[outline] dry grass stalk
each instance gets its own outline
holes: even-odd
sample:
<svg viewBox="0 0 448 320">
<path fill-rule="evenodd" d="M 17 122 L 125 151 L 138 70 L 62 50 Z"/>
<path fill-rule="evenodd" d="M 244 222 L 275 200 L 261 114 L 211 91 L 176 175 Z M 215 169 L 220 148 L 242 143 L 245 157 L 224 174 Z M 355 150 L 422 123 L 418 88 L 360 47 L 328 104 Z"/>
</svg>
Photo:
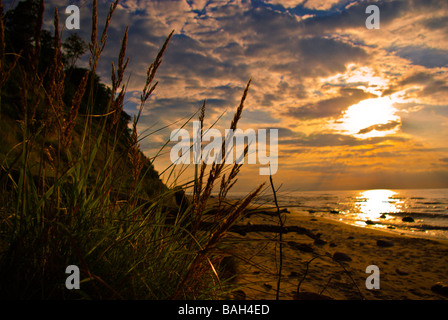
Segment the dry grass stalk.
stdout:
<svg viewBox="0 0 448 320">
<path fill-rule="evenodd" d="M 132 166 L 132 174 L 134 187 L 136 186 L 143 166 L 143 159 L 140 149 L 137 127 L 139 120 L 145 104 L 156 87 L 158 83 L 157 81 L 153 86 L 152 83 L 157 71 L 162 61 L 162 57 L 174 32 L 173 30 L 166 39 L 163 45 L 155 59 L 151 64 L 147 71 L 147 77 L 140 99 L 140 104 L 138 112 L 134 117 L 132 125 L 131 141 L 128 153 Z M 127 64 L 127 60 L 123 65 L 127 38 L 127 28 L 124 39 L 123 37 L 122 48 L 120 51 L 118 75 L 118 81 L 116 76 L 115 78 L 118 82 L 121 73 L 121 77 Z M 125 67 L 120 69 L 120 65 Z M 121 97 L 124 98 L 124 93 Z"/>
<path fill-rule="evenodd" d="M 162 62 L 162 56 L 163 56 L 169 42 L 174 33 L 174 29 L 166 39 L 161 49 L 156 57 L 154 61 L 150 66 L 147 71 L 147 77 L 143 91 L 141 97 L 141 104 L 143 104 L 144 104 L 155 89 L 158 83 L 158 82 L 151 86 L 153 80 L 159 67 Z M 139 112 L 139 118 L 143 105 L 141 105 Z"/>
<path fill-rule="evenodd" d="M 108 28 L 114 12 L 118 4 L 119 0 L 116 0 L 115 2 L 110 5 L 108 15 L 106 19 L 105 27 L 103 30 L 102 35 L 100 41 L 102 46 L 101 48 L 101 52 L 102 52 L 106 43 L 107 38 L 107 34 Z"/>
<path fill-rule="evenodd" d="M 89 71 L 86 71 L 79 85 L 74 97 L 73 97 L 70 111 L 66 120 L 64 123 L 63 136 L 63 146 L 68 149 L 71 143 L 72 139 L 71 134 L 76 123 L 77 118 L 80 105 L 85 92 L 86 87 L 89 76 Z"/>
<path fill-rule="evenodd" d="M 243 164 L 241 164 L 235 163 L 232 168 L 230 172 L 228 178 L 224 174 L 221 183 L 221 184 L 218 197 L 218 214 L 220 214 L 222 210 L 222 205 L 227 196 L 228 193 L 237 181 L 237 177 Z M 246 145 L 243 154 L 243 159 L 247 154 L 249 149 L 249 145 Z M 228 151 L 233 153 L 233 150 Z"/>
<path fill-rule="evenodd" d="M 223 221 L 215 232 L 213 233 L 209 242 L 209 246 L 214 246 L 226 233 L 231 226 L 236 222 L 243 212 L 252 201 L 259 193 L 263 187 L 265 183 L 263 183 L 254 191 L 250 194 L 233 209 Z"/>
<path fill-rule="evenodd" d="M 183 293 L 187 293 L 190 287 L 195 287 L 195 283 L 199 282 L 204 273 L 211 268 L 214 270 L 213 264 L 208 257 L 211 255 L 210 252 L 215 249 L 216 244 L 224 237 L 231 226 L 236 222 L 243 212 L 251 202 L 260 192 L 264 185 L 264 183 L 251 193 L 231 211 L 210 236 L 209 240 L 204 248 L 198 252 L 196 256 L 178 289 L 172 299 L 177 299 Z"/>
<path fill-rule="evenodd" d="M 55 162 L 55 157 L 56 159 L 55 152 L 54 148 L 50 145 L 49 147 L 45 148 L 44 149 L 45 154 L 47 162 L 49 163 L 52 170 L 56 171 Z"/>
<path fill-rule="evenodd" d="M 138 143 L 137 122 L 137 118 L 135 114 L 134 116 L 133 127 L 131 135 L 131 141 L 128 153 L 130 161 L 131 162 L 133 183 L 134 189 L 137 184 L 139 180 L 140 174 L 143 166 L 142 159 L 140 152 L 140 144 Z"/>
<path fill-rule="evenodd" d="M 219 178 L 220 175 L 225 164 L 225 161 L 221 161 L 221 164 L 213 163 L 212 165 L 206 185 L 199 201 L 198 209 L 197 213 L 202 213 L 205 208 L 208 200 L 210 196 L 213 189 L 215 180 Z M 242 97 L 239 105 L 236 111 L 233 119 L 231 123 L 230 129 L 235 130 L 238 122 L 241 117 L 242 111 L 244 108 L 244 104 L 250 85 L 251 79 L 247 84 Z M 225 155 L 225 140 L 222 144 L 221 156 Z"/>
<path fill-rule="evenodd" d="M 97 26 L 98 20 L 97 4 L 97 0 L 93 0 L 92 9 L 92 21 L 91 42 L 89 43 L 89 47 L 91 54 L 89 61 L 90 67 L 93 74 L 96 70 L 98 61 L 103 51 L 107 41 L 107 33 L 109 26 L 111 20 L 114 12 L 118 4 L 119 0 L 117 0 L 112 4 L 110 6 L 103 31 L 100 40 L 100 44 L 98 44 L 97 36 L 98 34 Z"/>
<path fill-rule="evenodd" d="M 116 96 L 117 90 L 121 85 L 123 81 L 124 73 L 129 62 L 129 58 L 125 59 L 127 43 L 128 33 L 128 27 L 126 27 L 125 33 L 122 41 L 118 61 L 118 69 L 119 70 L 115 71 L 115 66 L 112 61 L 112 70 L 111 79 L 112 83 L 111 104 L 111 112 L 113 112 L 113 117 L 110 126 L 111 129 L 118 124 L 123 108 L 123 104 L 125 92 L 125 85 L 122 86 L 118 96 Z"/>
<path fill-rule="evenodd" d="M 64 85 L 65 75 L 64 66 L 62 60 L 61 43 L 59 33 L 59 21 L 58 12 L 55 8 L 54 19 L 54 26 L 55 30 L 54 35 L 54 52 L 52 64 L 50 68 L 48 76 L 49 82 L 47 93 L 48 100 L 55 116 L 47 120 L 50 122 L 55 121 L 52 119 L 57 119 L 60 131 L 62 133 L 64 125 L 63 108 L 63 99 Z M 51 127 L 52 123 L 48 123 L 47 126 Z"/>
<path fill-rule="evenodd" d="M 199 207 L 199 202 L 202 189 L 203 181 L 204 176 L 207 165 L 206 163 L 202 161 L 200 171 L 198 175 L 197 170 L 197 166 L 196 164 L 195 171 L 195 180 L 193 202 L 195 215 L 197 214 Z M 203 129 L 205 114 L 206 105 L 206 101 L 204 100 L 201 110 L 199 118 L 200 127 L 200 131 L 199 133 L 202 138 L 203 135 Z"/>
<path fill-rule="evenodd" d="M 8 69 L 6 69 L 5 60 L 6 53 L 5 50 L 5 35 L 4 12 L 4 7 L 1 0 L 0 1 L 0 89 L 3 87 L 9 78 L 11 72 L 14 68 L 17 62 L 20 57 L 20 54 L 16 55 L 14 59 Z"/>
<path fill-rule="evenodd" d="M 23 115 L 25 115 L 27 119 L 26 125 L 29 126 L 33 121 L 37 107 L 40 101 L 40 97 L 39 90 L 42 88 L 43 78 L 39 77 L 39 73 L 38 71 L 40 51 L 41 47 L 40 42 L 41 28 L 43 23 L 44 1 L 41 0 L 39 4 L 38 13 L 36 20 L 36 24 L 37 24 L 34 36 L 34 45 L 28 45 L 21 53 L 25 59 L 25 64 L 20 66 L 21 68 L 21 88 L 22 92 L 21 97 L 21 103 Z M 29 103 L 28 98 L 31 98 L 31 104 Z"/>
<path fill-rule="evenodd" d="M 96 58 L 97 46 L 97 23 L 98 25 L 97 18 L 97 1 L 93 0 L 92 7 L 92 26 L 91 37 L 91 41 L 89 44 L 89 49 L 91 53 L 90 64 L 92 70 L 94 70 L 94 65 L 96 68 L 96 65 L 95 60 L 97 59 L 92 60 L 92 57 Z"/>
</svg>

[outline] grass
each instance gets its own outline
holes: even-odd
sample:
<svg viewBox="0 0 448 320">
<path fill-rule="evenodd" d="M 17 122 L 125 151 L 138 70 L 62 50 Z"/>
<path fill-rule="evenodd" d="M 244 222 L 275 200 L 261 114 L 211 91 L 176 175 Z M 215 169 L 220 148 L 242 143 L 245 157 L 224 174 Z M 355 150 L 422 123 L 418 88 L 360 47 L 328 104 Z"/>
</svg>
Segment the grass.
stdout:
<svg viewBox="0 0 448 320">
<path fill-rule="evenodd" d="M 39 72 L 39 60 L 43 5 L 41 0 L 36 19 L 38 26 L 26 54 L 9 55 L 6 51 L 3 7 L 0 0 L 1 80 L 0 89 L 10 81 L 21 84 L 17 87 L 20 97 L 20 121 L 11 121 L 2 117 L 19 137 L 18 143 L 6 151 L 1 161 L 0 250 L 0 298 L 35 299 L 215 299 L 226 298 L 234 288 L 231 276 L 225 275 L 229 265 L 229 249 L 226 240 L 226 232 L 241 216 L 244 210 L 261 190 L 261 185 L 242 200 L 229 206 L 221 205 L 224 197 L 236 181 L 240 165 L 230 166 L 230 173 L 226 176 L 227 167 L 220 164 L 198 165 L 194 179 L 186 184 L 163 188 L 145 198 L 146 185 L 154 183 L 152 163 L 157 155 L 148 159 L 140 150 L 140 138 L 137 127 L 140 115 L 151 94 L 157 89 L 156 74 L 172 35 L 168 36 L 159 53 L 148 68 L 146 82 L 142 90 L 139 112 L 133 119 L 127 143 L 122 143 L 127 131 L 120 124 L 126 86 L 124 78 L 128 61 L 126 57 L 127 27 L 124 34 L 117 64 L 112 66 L 112 82 L 110 98 L 104 113 L 94 114 L 96 97 L 93 88 L 97 65 L 107 41 L 107 32 L 118 2 L 112 3 L 99 42 L 98 37 L 96 1 L 93 1 L 91 41 L 89 45 L 90 53 L 90 69 L 83 76 L 70 102 L 64 102 L 66 73 L 63 66 L 58 14 L 55 10 L 54 54 L 45 73 Z M 214 226 L 204 231 L 200 222 L 206 219 L 211 191 L 220 182 L 220 204 L 218 212 L 213 216 Z M 65 286 L 65 270 L 68 265 L 78 265 L 81 273 L 80 290 L 67 290 Z M 175 195 L 190 188 L 194 190 L 192 200 L 177 206 L 173 206 Z M 249 88 L 249 81 L 230 127 L 236 129 Z M 203 123 L 206 109 L 204 103 L 198 119 Z M 17 137 L 8 132 L 7 140 L 12 141 Z M 174 165 L 163 171 L 174 172 Z"/>
</svg>

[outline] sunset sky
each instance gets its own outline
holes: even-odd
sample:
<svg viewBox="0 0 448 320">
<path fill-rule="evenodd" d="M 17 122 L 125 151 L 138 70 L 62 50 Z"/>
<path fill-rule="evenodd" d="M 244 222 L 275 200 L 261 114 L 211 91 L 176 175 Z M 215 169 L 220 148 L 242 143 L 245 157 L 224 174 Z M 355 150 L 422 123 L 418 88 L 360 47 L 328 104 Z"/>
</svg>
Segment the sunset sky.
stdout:
<svg viewBox="0 0 448 320">
<path fill-rule="evenodd" d="M 148 66 L 172 29 L 176 31 L 158 73 L 159 86 L 144 110 L 139 129 L 143 134 L 168 125 L 171 127 L 152 135 L 140 144 L 148 156 L 153 156 L 169 137 L 171 131 L 180 127 L 176 121 L 188 118 L 201 107 L 203 100 L 207 100 L 206 125 L 210 125 L 225 112 L 216 128 L 223 130 L 229 125 L 247 82 L 252 78 L 249 94 L 239 127 L 257 129 L 277 128 L 279 132 L 279 168 L 273 180 L 285 190 L 310 190 L 400 188 L 427 188 L 448 187 L 448 2 L 444 0 L 375 1 L 313 0 L 194 1 L 186 0 L 154 1 L 122 0 L 112 22 L 107 45 L 99 70 L 102 81 L 110 83 L 110 61 L 116 61 L 124 29 L 129 24 L 128 55 L 130 62 L 127 70 L 130 77 L 124 110 L 131 115 L 135 113 Z M 65 20 L 65 6 L 75 3 L 81 7 L 81 29 L 77 31 L 86 41 L 90 38 L 91 1 L 70 1 L 52 0 L 60 9 L 61 22 Z M 235 190 L 251 190 L 269 177 L 258 175 L 258 165 L 245 165 Z M 364 11 L 370 3 L 380 8 L 380 30 L 368 30 L 364 24 L 368 16 Z M 156 161 L 156 169 L 160 172 L 168 165 L 170 144 L 165 154 Z M 99 1 L 100 31 L 110 2 Z M 87 54 L 78 66 L 87 66 Z M 75 31 L 65 30 L 64 37 Z"/>
</svg>

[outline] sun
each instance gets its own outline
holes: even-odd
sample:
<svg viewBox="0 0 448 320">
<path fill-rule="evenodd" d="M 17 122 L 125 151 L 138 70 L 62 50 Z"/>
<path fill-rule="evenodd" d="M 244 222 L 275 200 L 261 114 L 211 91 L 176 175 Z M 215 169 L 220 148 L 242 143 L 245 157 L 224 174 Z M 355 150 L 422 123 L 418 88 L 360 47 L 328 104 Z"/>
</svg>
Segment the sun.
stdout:
<svg viewBox="0 0 448 320">
<path fill-rule="evenodd" d="M 367 99 L 349 107 L 337 122 L 337 126 L 340 131 L 345 134 L 352 135 L 359 138 L 365 138 L 380 137 L 396 133 L 398 131 L 401 118 L 396 114 L 397 110 L 393 105 L 392 99 L 388 97 L 382 97 L 380 98 Z"/>
</svg>

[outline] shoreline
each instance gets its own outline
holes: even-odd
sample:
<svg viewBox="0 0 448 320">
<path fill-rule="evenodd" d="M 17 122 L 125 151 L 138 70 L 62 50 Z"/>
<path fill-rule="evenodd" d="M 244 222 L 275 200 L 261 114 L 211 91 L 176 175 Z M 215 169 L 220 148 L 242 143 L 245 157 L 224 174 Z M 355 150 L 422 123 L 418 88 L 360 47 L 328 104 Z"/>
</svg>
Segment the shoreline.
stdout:
<svg viewBox="0 0 448 320">
<path fill-rule="evenodd" d="M 448 283 L 448 241 L 441 239 L 431 239 L 402 234 L 394 230 L 384 230 L 368 226 L 357 226 L 333 219 L 294 212 L 287 214 L 285 226 L 296 226 L 305 228 L 319 236 L 319 241 L 303 235 L 299 235 L 291 232 L 283 234 L 283 256 L 282 279 L 279 298 L 289 300 L 296 298 L 297 288 L 300 282 L 299 298 L 320 299 L 325 296 L 337 300 L 446 300 L 448 297 L 434 292 L 431 288 L 438 282 Z M 228 236 L 233 242 L 233 250 L 238 259 L 238 276 L 236 282 L 242 285 L 245 298 L 249 300 L 275 299 L 277 286 L 278 246 L 276 233 L 258 232 L 251 232 L 244 235 L 232 234 Z M 238 225 L 264 224 L 277 225 L 278 221 L 276 216 L 255 214 L 241 219 Z M 366 280 L 370 273 L 366 273 L 366 268 L 370 265 L 378 266 L 380 273 L 380 289 L 366 289 Z M 349 261 L 336 261 L 332 258 L 336 252 L 348 256 Z M 276 209 L 268 208 L 264 211 L 271 211 Z"/>
<path fill-rule="evenodd" d="M 350 220 L 341 218 L 337 219 L 322 215 L 306 214 L 296 211 L 290 210 L 291 213 L 299 216 L 303 216 L 316 217 L 321 218 L 325 220 L 332 221 L 350 226 L 357 228 L 377 231 L 380 233 L 382 232 L 405 237 L 418 238 L 442 242 L 448 245 L 448 239 L 441 236 L 433 235 L 425 233 L 427 230 L 413 231 L 400 228 L 401 227 L 388 228 L 387 225 L 380 222 L 372 224 L 365 223 L 365 225 L 361 225 L 361 221 L 356 221 L 360 224 L 350 222 Z M 412 228 L 414 225 L 409 225 L 408 227 Z M 381 227 L 375 227 L 375 225 L 383 226 Z"/>
</svg>

